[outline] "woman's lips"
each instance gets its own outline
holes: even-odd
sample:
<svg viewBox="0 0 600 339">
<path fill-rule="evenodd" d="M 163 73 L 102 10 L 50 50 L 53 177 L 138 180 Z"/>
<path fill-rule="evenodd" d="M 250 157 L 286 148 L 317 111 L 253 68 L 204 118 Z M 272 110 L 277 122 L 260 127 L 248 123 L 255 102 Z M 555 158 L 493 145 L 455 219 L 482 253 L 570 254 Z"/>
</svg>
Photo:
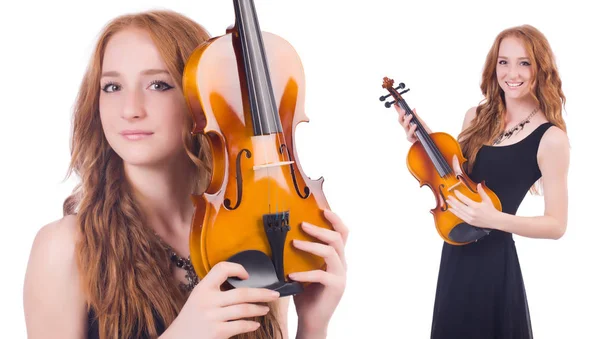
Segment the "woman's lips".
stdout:
<svg viewBox="0 0 600 339">
<path fill-rule="evenodd" d="M 123 137 L 129 140 L 138 140 L 146 138 L 152 135 L 154 133 L 152 132 L 140 130 L 125 130 L 120 133 Z"/>
</svg>

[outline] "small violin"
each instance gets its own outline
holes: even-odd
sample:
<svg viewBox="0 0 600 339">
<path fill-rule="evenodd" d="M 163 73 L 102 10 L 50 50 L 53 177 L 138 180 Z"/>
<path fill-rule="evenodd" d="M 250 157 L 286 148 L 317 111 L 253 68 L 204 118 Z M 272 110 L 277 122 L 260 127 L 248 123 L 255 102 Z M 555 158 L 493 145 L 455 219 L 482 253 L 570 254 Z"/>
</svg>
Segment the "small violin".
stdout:
<svg viewBox="0 0 600 339">
<path fill-rule="evenodd" d="M 183 89 L 194 123 L 192 134 L 204 133 L 209 142 L 213 158 L 211 179 L 207 189 L 202 195 L 192 195 L 195 207 L 190 236 L 191 261 L 199 277 L 203 278 L 213 266 L 222 261 L 227 261 L 241 264 L 249 274 L 249 279 L 228 278 L 229 288 L 248 287 L 267 288 L 278 291 L 284 296 L 300 293 L 306 285 L 287 279 L 289 273 L 325 268 L 325 262 L 321 257 L 296 249 L 292 244 L 293 239 L 320 242 L 300 229 L 302 221 L 332 230 L 332 226 L 323 213 L 329 206 L 322 190 L 323 178 L 311 180 L 302 172 L 294 143 L 294 132 L 298 123 L 308 121 L 304 111 L 305 85 L 302 63 L 294 48 L 284 39 L 271 33 L 261 32 L 253 0 L 234 0 L 235 24 L 226 30 L 226 34 L 209 40 L 196 48 L 186 63 L 183 78 Z"/>
<path fill-rule="evenodd" d="M 418 140 L 410 147 L 407 157 L 407 165 L 410 172 L 420 183 L 420 187 L 427 186 L 431 189 L 436 198 L 436 207 L 431 210 L 438 233 L 445 242 L 454 245 L 464 245 L 476 241 L 489 234 L 490 230 L 470 225 L 447 210 L 449 206 L 446 199 L 457 190 L 472 200 L 479 202 L 483 201 L 477 190 L 477 183 L 473 182 L 464 172 L 466 160 L 456 139 L 447 133 L 439 132 L 429 134 L 415 115 L 409 123 L 417 125 L 415 133 Z M 406 84 L 402 83 L 394 88 L 394 80 L 384 77 L 382 87 L 388 90 L 390 94 L 380 97 L 380 101 L 385 101 L 389 96 L 393 96 L 393 101 L 384 103 L 388 109 L 393 104 L 399 104 L 404 110 L 406 115 L 411 114 L 412 111 L 402 96 L 408 89 L 398 93 L 398 89 L 404 89 Z M 495 209 L 502 210 L 501 203 L 496 194 L 485 185 L 485 181 L 482 181 L 482 188 L 492 201 Z M 458 173 L 451 165 L 455 157 L 460 168 Z"/>
</svg>

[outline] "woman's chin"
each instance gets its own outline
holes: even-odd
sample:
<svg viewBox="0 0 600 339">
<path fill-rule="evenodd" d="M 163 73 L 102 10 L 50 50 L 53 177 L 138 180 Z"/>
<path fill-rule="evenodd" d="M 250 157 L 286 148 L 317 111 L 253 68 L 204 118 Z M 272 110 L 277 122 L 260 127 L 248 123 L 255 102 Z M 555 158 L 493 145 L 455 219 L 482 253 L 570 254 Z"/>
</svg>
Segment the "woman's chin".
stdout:
<svg viewBox="0 0 600 339">
<path fill-rule="evenodd" d="M 514 89 L 504 90 L 505 96 L 505 98 L 516 99 L 521 99 L 525 98 L 528 94 L 527 91 L 521 90 L 522 89 L 516 90 Z"/>
<path fill-rule="evenodd" d="M 169 154 L 161 154 L 149 152 L 124 152 L 118 155 L 123 159 L 124 164 L 128 166 L 143 167 L 160 167 L 170 162 L 169 159 Z"/>
</svg>

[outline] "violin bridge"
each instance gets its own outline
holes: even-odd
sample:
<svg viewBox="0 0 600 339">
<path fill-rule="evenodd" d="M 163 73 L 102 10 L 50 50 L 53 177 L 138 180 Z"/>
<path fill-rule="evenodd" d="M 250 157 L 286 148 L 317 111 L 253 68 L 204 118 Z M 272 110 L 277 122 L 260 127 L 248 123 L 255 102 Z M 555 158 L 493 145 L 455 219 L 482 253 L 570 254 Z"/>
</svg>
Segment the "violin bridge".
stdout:
<svg viewBox="0 0 600 339">
<path fill-rule="evenodd" d="M 462 181 L 459 180 L 457 183 L 448 188 L 448 191 L 451 191 L 456 187 L 462 184 Z"/>
<path fill-rule="evenodd" d="M 457 176 L 458 182 L 448 188 L 448 191 L 450 191 L 454 190 L 454 188 L 462 184 L 463 185 L 472 192 L 475 193 L 477 193 L 477 189 L 470 186 L 470 185 L 461 174 Z"/>
<path fill-rule="evenodd" d="M 271 163 L 261 165 L 257 165 L 253 166 L 253 168 L 255 171 L 261 169 L 273 167 L 281 167 L 279 166 L 289 165 L 294 163 L 294 161 L 285 161 L 281 162 Z"/>
</svg>

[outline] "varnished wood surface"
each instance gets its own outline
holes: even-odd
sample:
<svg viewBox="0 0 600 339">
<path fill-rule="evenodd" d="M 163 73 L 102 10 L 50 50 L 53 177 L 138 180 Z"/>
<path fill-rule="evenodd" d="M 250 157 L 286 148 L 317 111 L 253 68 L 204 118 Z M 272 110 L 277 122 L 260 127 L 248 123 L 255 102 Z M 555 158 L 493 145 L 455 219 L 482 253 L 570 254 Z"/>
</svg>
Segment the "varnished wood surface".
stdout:
<svg viewBox="0 0 600 339">
<path fill-rule="evenodd" d="M 463 221 L 447 210 L 448 206 L 444 197 L 454 195 L 454 191 L 459 191 L 470 199 L 479 202 L 483 201 L 477 191 L 477 183 L 473 182 L 466 174 L 463 174 L 464 182 L 459 180 L 456 175 L 451 175 L 444 177 L 440 177 L 434 166 L 421 143 L 417 141 L 410 147 L 407 157 L 407 165 L 411 173 L 419 182 L 421 187 L 428 186 L 433 192 L 436 197 L 436 207 L 430 211 L 434 217 L 435 225 L 438 232 L 444 241 L 454 245 L 463 245 L 468 243 L 460 243 L 451 240 L 448 236 L 452 229 Z M 453 155 L 457 156 L 462 171 L 464 171 L 466 159 L 463 154 L 457 141 L 450 135 L 446 133 L 431 133 L 430 136 L 449 165 L 453 168 Z M 491 199 L 496 209 L 502 210 L 501 203 L 496 194 L 492 191 L 482 181 L 482 187 L 487 194 Z"/>
<path fill-rule="evenodd" d="M 190 240 L 192 261 L 199 276 L 203 278 L 213 266 L 239 252 L 250 249 L 262 251 L 270 256 L 269 245 L 263 229 L 263 214 L 290 211 L 290 228 L 284 248 L 284 273 L 313 270 L 324 267 L 324 259 L 293 248 L 292 239 L 320 242 L 305 233 L 300 226 L 302 222 L 308 222 L 321 227 L 333 229 L 321 212 L 329 207 L 322 190 L 323 179 L 309 180 L 301 169 L 294 144 L 294 132 L 297 124 L 308 120 L 304 112 L 304 75 L 300 59 L 290 44 L 278 36 L 263 32 L 263 39 L 269 63 L 272 84 L 284 132 L 265 136 L 253 136 L 252 122 L 244 86 L 243 72 L 239 71 L 232 43 L 232 33 L 213 39 L 196 50 L 187 62 L 183 80 L 185 93 L 195 122 L 194 133 L 204 133 L 208 135 L 214 156 L 212 180 L 206 193 L 200 196 L 192 196 L 196 206 Z M 243 180 L 242 200 L 237 209 L 229 210 L 224 207 L 225 199 L 231 199 L 231 206 L 237 203 L 236 159 L 243 149 L 251 152 L 251 158 L 246 157 L 246 151 L 241 156 L 241 172 Z M 302 199 L 295 190 L 289 164 L 256 169 L 255 166 L 292 161 L 300 192 L 307 185 L 311 193 L 307 199 Z M 291 157 L 280 151 L 282 143 L 287 146 Z"/>
</svg>

